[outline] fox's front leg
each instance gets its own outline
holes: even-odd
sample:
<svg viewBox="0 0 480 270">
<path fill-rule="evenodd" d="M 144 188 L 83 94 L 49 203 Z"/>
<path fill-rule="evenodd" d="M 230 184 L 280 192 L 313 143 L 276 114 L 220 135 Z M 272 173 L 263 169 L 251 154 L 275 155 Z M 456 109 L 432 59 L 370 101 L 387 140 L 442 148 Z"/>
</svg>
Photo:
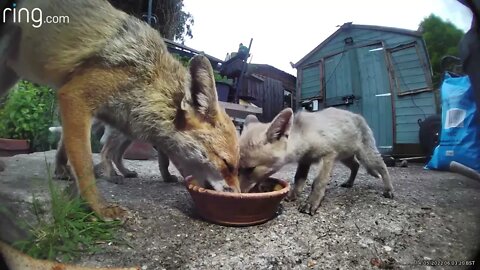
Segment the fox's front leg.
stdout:
<svg viewBox="0 0 480 270">
<path fill-rule="evenodd" d="M 305 186 L 306 181 L 311 164 L 311 162 L 307 161 L 301 161 L 298 165 L 294 179 L 294 185 L 286 199 L 288 201 L 294 201 L 299 197 Z"/>
<path fill-rule="evenodd" d="M 88 78 L 83 78 L 74 78 L 59 90 L 59 104 L 63 128 L 63 137 L 68 158 L 72 166 L 76 177 L 76 181 L 81 197 L 86 201 L 93 211 L 97 213 L 102 218 L 106 220 L 113 219 L 123 219 L 127 213 L 126 209 L 113 205 L 107 205 L 99 193 L 96 184 L 93 167 L 93 163 L 90 140 L 91 119 L 93 114 L 92 100 L 87 101 L 87 96 L 94 94 L 86 92 Z"/>
<path fill-rule="evenodd" d="M 332 171 L 335 160 L 335 154 L 330 154 L 322 158 L 319 173 L 312 185 L 312 190 L 305 204 L 300 207 L 300 212 L 306 213 L 312 215 L 314 215 L 319 207 L 322 200 L 325 194 L 325 190 L 327 185 L 330 180 L 331 171 Z"/>
</svg>

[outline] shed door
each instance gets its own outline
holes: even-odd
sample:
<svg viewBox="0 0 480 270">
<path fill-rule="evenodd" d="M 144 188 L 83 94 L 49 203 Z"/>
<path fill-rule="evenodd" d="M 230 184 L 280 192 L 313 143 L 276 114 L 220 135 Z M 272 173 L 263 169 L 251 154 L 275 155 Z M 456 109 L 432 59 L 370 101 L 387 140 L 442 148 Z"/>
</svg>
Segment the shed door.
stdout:
<svg viewBox="0 0 480 270">
<path fill-rule="evenodd" d="M 359 95 L 358 90 L 353 87 L 352 74 L 352 63 L 350 60 L 352 51 L 346 51 L 339 54 L 326 58 L 325 57 L 324 63 L 325 73 L 323 78 L 325 87 L 325 103 L 326 107 L 335 107 L 348 110 L 356 113 L 360 113 Z"/>
<path fill-rule="evenodd" d="M 372 129 L 375 137 L 377 146 L 381 153 L 385 154 L 391 152 L 393 145 L 393 129 L 392 106 L 390 85 L 385 57 L 385 52 L 381 44 L 377 44 L 369 46 L 357 48 L 358 66 L 360 77 L 360 84 L 362 95 L 361 101 L 363 109 L 361 113 L 365 118 Z"/>
</svg>

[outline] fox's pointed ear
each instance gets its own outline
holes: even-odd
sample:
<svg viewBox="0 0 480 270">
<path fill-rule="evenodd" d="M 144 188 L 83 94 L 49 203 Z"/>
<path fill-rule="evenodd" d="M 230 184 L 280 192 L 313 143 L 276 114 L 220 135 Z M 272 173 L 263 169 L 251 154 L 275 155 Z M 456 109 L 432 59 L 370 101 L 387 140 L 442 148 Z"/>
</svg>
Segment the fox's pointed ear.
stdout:
<svg viewBox="0 0 480 270">
<path fill-rule="evenodd" d="M 249 124 L 259 122 L 258 118 L 254 115 L 250 114 L 251 115 L 247 115 L 247 117 L 245 119 L 244 126 L 248 126 Z"/>
<path fill-rule="evenodd" d="M 279 140 L 282 136 L 288 137 L 289 134 L 292 127 L 293 119 L 293 113 L 292 109 L 288 108 L 287 108 L 283 110 L 272 120 L 272 121 L 267 131 L 266 135 L 269 142 L 274 142 L 275 140 Z"/>
<path fill-rule="evenodd" d="M 190 93 L 186 93 L 185 97 L 182 101 L 181 106 L 182 110 L 186 110 L 192 106 L 194 111 L 204 117 L 208 121 L 214 123 L 215 117 L 219 110 L 219 106 L 214 77 L 213 70 L 209 61 L 204 55 L 195 55 L 190 61 L 189 67 L 191 76 L 191 82 Z"/>
</svg>

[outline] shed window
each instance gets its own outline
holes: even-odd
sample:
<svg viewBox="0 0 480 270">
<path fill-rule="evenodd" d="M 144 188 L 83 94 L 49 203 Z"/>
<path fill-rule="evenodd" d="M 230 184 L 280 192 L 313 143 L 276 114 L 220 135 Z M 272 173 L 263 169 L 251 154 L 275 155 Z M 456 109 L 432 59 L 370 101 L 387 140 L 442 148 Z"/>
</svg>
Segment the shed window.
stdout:
<svg viewBox="0 0 480 270">
<path fill-rule="evenodd" d="M 301 106 L 306 110 L 311 112 L 316 111 L 318 111 L 320 108 L 320 101 L 317 99 L 313 99 L 315 100 L 306 101 L 302 102 Z"/>
<path fill-rule="evenodd" d="M 430 90 L 427 70 L 428 69 L 421 59 L 415 42 L 401 47 L 390 50 L 390 57 L 393 68 L 393 75 L 394 85 L 398 95 L 401 95 Z"/>
</svg>

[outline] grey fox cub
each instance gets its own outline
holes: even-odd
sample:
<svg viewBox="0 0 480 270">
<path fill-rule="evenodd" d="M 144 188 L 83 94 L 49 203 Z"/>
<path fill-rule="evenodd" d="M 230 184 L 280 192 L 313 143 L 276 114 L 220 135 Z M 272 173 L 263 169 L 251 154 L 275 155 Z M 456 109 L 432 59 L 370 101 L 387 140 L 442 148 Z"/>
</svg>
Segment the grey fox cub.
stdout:
<svg viewBox="0 0 480 270">
<path fill-rule="evenodd" d="M 299 112 L 294 117 L 292 109 L 287 108 L 280 112 L 271 123 L 260 123 L 255 116 L 249 115 L 246 120 L 243 132 L 240 138 L 240 182 L 242 193 L 250 190 L 256 183 L 265 179 L 276 172 L 284 165 L 288 163 L 298 163 L 294 185 L 288 198 L 290 200 L 295 200 L 304 188 L 307 176 L 312 163 L 320 163 L 319 173 L 315 178 L 311 192 L 306 202 L 300 207 L 300 211 L 311 214 L 315 213 L 324 197 L 326 186 L 330 179 L 330 174 L 335 161 L 339 160 L 351 170 L 350 178 L 341 186 L 350 188 L 353 184 L 361 162 L 365 167 L 368 173 L 375 177 L 382 179 L 384 184 L 384 197 L 393 198 L 393 189 L 387 168 L 375 145 L 375 141 L 371 130 L 362 116 L 347 111 L 334 108 L 328 108 L 318 112 Z"/>
</svg>

